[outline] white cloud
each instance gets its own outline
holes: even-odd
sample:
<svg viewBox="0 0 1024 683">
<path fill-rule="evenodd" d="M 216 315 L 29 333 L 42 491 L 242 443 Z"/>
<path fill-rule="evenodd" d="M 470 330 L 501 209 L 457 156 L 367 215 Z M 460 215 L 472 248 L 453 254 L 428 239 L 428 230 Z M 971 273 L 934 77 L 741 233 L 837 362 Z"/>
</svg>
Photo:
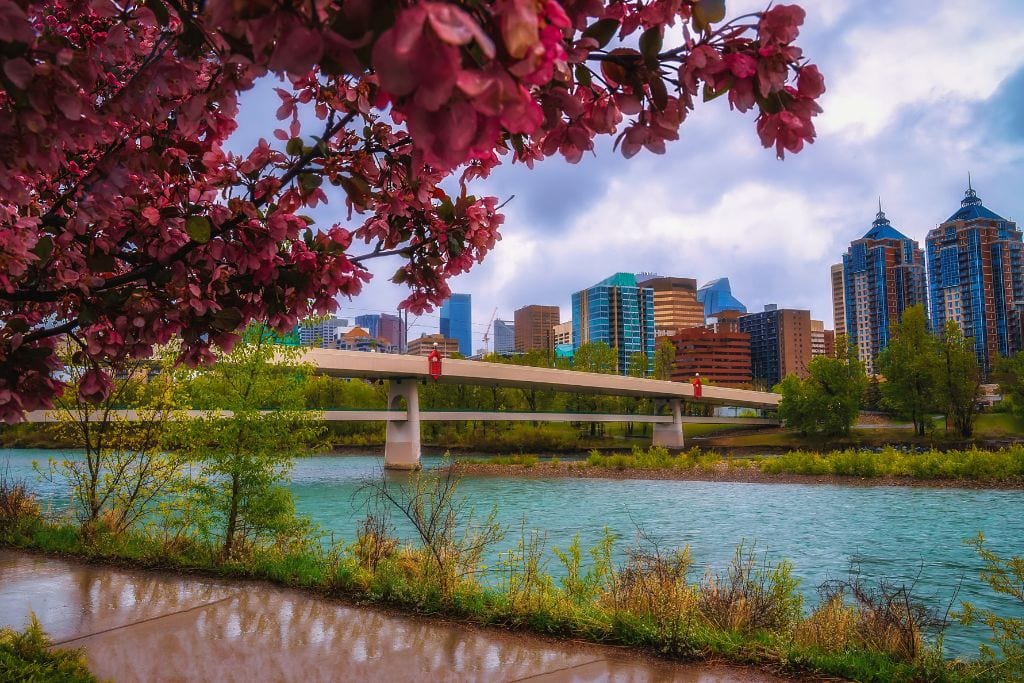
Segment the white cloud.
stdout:
<svg viewBox="0 0 1024 683">
<path fill-rule="evenodd" d="M 842 35 L 843 48 L 827 69 L 829 91 L 821 102 L 825 112 L 818 120 L 821 134 L 841 134 L 857 139 L 872 138 L 893 122 L 901 109 L 913 104 L 925 103 L 944 108 L 957 100 L 977 101 L 991 96 L 1000 82 L 1024 63 L 1024 34 L 1016 22 L 995 20 L 1004 14 L 993 1 L 968 3 L 954 2 L 920 12 L 908 6 L 902 22 L 878 9 L 871 9 L 874 20 Z"/>
</svg>

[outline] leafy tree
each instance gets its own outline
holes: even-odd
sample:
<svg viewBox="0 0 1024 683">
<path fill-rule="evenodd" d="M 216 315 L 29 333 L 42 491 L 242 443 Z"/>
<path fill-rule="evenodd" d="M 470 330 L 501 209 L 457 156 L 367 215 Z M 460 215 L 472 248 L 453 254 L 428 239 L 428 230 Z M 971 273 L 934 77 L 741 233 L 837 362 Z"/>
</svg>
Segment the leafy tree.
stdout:
<svg viewBox="0 0 1024 683">
<path fill-rule="evenodd" d="M 788 425 L 804 434 L 819 434 L 827 436 L 846 435 L 856 419 L 867 382 L 863 365 L 858 359 L 855 349 L 841 336 L 837 341 L 837 349 L 847 348 L 847 353 L 838 352 L 835 358 L 820 356 L 813 358 L 808 366 L 809 378 L 803 379 L 790 374 L 774 389 L 783 396 L 779 408 L 779 415 Z"/>
<path fill-rule="evenodd" d="M 574 163 L 595 147 L 596 135 L 614 135 L 624 156 L 665 150 L 701 93 L 719 95 L 741 113 L 755 108 L 757 135 L 781 157 L 811 141 L 825 80 L 794 43 L 806 13 L 798 6 L 782 4 L 726 22 L 722 2 L 684 0 L 674 3 L 478 1 L 204 2 L 193 0 L 56 0 L 47 3 L 0 0 L 0 264 L 0 420 L 18 420 L 26 410 L 50 406 L 61 386 L 56 339 L 69 334 L 81 342 L 92 374 L 77 387 L 84 399 L 100 400 L 112 390 L 106 364 L 144 355 L 176 336 L 187 364 L 211 363 L 251 321 L 264 321 L 281 334 L 299 319 L 336 310 L 338 295 L 356 296 L 369 278 L 371 260 L 396 255 L 403 259 L 391 279 L 412 289 L 402 306 L 418 314 L 441 302 L 449 293 L 448 281 L 484 258 L 496 243 L 502 219 L 496 198 L 470 195 L 468 185 L 508 158 L 529 165 L 557 153 Z M 281 128 L 269 131 L 247 155 L 224 150 L 235 128 L 239 97 L 267 73 L 276 78 Z M 357 221 L 320 226 L 306 215 L 329 198 L 346 205 Z"/>
<path fill-rule="evenodd" d="M 632 377 L 642 378 L 647 376 L 649 367 L 648 356 L 643 352 L 633 352 L 628 357 L 627 363 L 628 367 L 628 375 Z"/>
<path fill-rule="evenodd" d="M 928 413 L 936 407 L 936 393 L 939 383 L 939 355 L 935 339 L 928 331 L 924 305 L 916 305 L 905 310 L 901 321 L 894 326 L 892 338 L 888 346 L 879 356 L 879 367 L 887 381 L 880 387 L 884 405 L 900 417 L 913 421 L 916 434 L 924 436 Z"/>
<path fill-rule="evenodd" d="M 981 384 L 981 373 L 973 342 L 964 336 L 956 322 L 948 321 L 938 342 L 939 372 L 938 395 L 946 417 L 947 429 L 950 424 L 962 438 L 968 438 L 972 436 Z"/>
<path fill-rule="evenodd" d="M 1000 391 L 1004 399 L 1008 398 L 1014 414 L 1020 417 L 1024 417 L 1024 352 L 1018 352 L 1012 356 L 1000 359 L 995 368 L 995 377 L 999 383 Z"/>
<path fill-rule="evenodd" d="M 304 389 L 313 369 L 299 361 L 304 349 L 275 345 L 260 327 L 251 327 L 234 350 L 191 380 L 189 391 L 194 404 L 207 410 L 207 415 L 184 424 L 179 440 L 190 459 L 200 464 L 200 476 L 193 484 L 195 499 L 209 511 L 201 529 L 205 535 L 219 539 L 224 557 L 274 536 L 293 533 L 299 526 L 290 492 L 286 485 L 294 457 L 308 452 L 324 430 L 317 413 L 305 409 Z"/>
<path fill-rule="evenodd" d="M 534 412 L 541 410 L 552 410 L 557 399 L 556 392 L 534 388 L 520 388 L 519 390 L 528 410 Z M 533 350 L 526 353 L 511 357 L 510 362 L 515 365 L 547 368 L 553 365 L 551 356 L 543 351 Z"/>
<path fill-rule="evenodd" d="M 863 402 L 863 408 L 866 410 L 880 410 L 882 407 L 882 396 L 881 383 L 878 378 L 878 374 L 872 374 L 869 378 L 866 387 Z"/>
<path fill-rule="evenodd" d="M 91 531 L 101 524 L 114 533 L 124 532 L 157 508 L 162 498 L 179 489 L 185 462 L 169 448 L 171 421 L 181 417 L 177 382 L 179 373 L 173 366 L 173 358 L 166 356 L 154 362 L 133 361 L 122 365 L 114 380 L 111 392 L 98 404 L 86 402 L 79 391 L 66 391 L 56 402 L 59 436 L 78 444 L 85 451 L 82 457 L 51 458 L 41 473 L 45 479 L 65 483 L 72 493 L 72 509 L 85 530 Z M 82 363 L 83 355 L 77 351 L 70 354 L 65 364 L 72 389 L 88 379 L 91 370 Z M 131 409 L 135 412 L 134 420 L 121 413 L 120 409 Z"/>
<path fill-rule="evenodd" d="M 613 374 L 617 373 L 618 360 L 616 351 L 604 342 L 589 342 L 581 345 L 575 352 L 573 360 L 573 369 L 579 371 L 606 374 Z"/>
<path fill-rule="evenodd" d="M 605 374 L 613 374 L 617 373 L 618 359 L 616 351 L 604 342 L 589 342 L 581 345 L 575 352 L 573 359 L 573 370 Z M 567 409 L 577 412 L 597 412 L 608 406 L 614 401 L 614 397 L 598 396 L 583 394 L 573 394 L 568 401 Z M 589 428 L 591 436 L 596 436 L 599 432 L 603 433 L 604 425 L 591 422 Z"/>
<path fill-rule="evenodd" d="M 655 349 L 654 368 L 654 378 L 661 380 L 670 380 L 675 365 L 676 349 L 675 345 L 666 337 L 661 337 Z"/>
</svg>

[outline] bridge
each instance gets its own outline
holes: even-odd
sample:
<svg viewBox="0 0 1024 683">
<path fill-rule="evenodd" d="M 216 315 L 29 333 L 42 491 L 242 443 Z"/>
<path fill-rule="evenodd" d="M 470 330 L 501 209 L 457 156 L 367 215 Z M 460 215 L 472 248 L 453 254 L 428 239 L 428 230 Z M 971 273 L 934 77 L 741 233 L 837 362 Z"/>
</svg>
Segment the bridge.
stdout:
<svg viewBox="0 0 1024 683">
<path fill-rule="evenodd" d="M 441 377 L 432 380 L 427 357 L 311 348 L 303 359 L 316 367 L 318 373 L 339 377 L 389 380 L 387 411 L 361 411 L 374 416 L 363 419 L 386 419 L 385 468 L 412 469 L 420 467 L 420 422 L 426 420 L 510 420 L 564 422 L 653 422 L 653 444 L 677 449 L 684 447 L 683 422 L 778 425 L 778 421 L 764 418 L 685 418 L 682 414 L 682 400 L 714 405 L 770 409 L 778 406 L 780 396 L 772 393 L 711 386 L 703 386 L 701 398 L 695 398 L 692 384 L 623 376 L 457 359 L 443 359 Z M 480 385 L 649 398 L 655 401 L 655 415 L 582 415 L 578 413 L 419 411 L 418 384 L 432 382 Z M 350 419 L 347 415 L 360 411 L 326 411 L 325 419 Z M 661 408 L 667 404 L 670 414 L 661 416 Z"/>
<path fill-rule="evenodd" d="M 302 360 L 314 366 L 317 373 L 336 377 L 389 380 L 387 408 L 383 410 L 322 410 L 324 421 L 386 421 L 385 467 L 391 469 L 417 469 L 421 464 L 420 422 L 426 421 L 631 422 L 653 424 L 653 445 L 679 449 L 684 447 L 683 423 L 757 425 L 778 425 L 778 420 L 765 418 L 687 417 L 682 415 L 682 401 L 713 405 L 769 409 L 777 407 L 781 396 L 771 393 L 712 386 L 703 386 L 701 398 L 695 398 L 692 384 L 623 376 L 457 359 L 443 359 L 440 378 L 432 379 L 427 357 L 324 349 L 309 349 Z M 447 384 L 464 384 L 649 398 L 655 401 L 654 414 L 587 414 L 563 412 L 420 411 L 418 385 L 435 381 Z M 31 422 L 53 422 L 59 419 L 55 411 L 31 411 L 25 418 Z M 124 419 L 135 420 L 140 417 L 132 410 L 114 411 Z M 205 415 L 207 411 L 185 411 L 190 415 Z M 229 417 L 231 411 L 219 411 L 222 416 Z M 666 405 L 669 409 L 669 414 L 660 414 Z"/>
</svg>

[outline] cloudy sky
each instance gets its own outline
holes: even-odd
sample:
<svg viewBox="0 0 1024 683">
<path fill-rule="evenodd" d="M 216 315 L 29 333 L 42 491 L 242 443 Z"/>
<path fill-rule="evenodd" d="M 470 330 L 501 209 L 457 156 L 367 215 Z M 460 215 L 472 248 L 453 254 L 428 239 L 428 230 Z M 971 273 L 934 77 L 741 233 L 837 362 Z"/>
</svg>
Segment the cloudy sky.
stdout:
<svg viewBox="0 0 1024 683">
<path fill-rule="evenodd" d="M 627 162 L 603 139 L 595 154 L 572 166 L 555 157 L 534 168 L 506 166 L 472 189 L 508 199 L 503 239 L 485 262 L 453 282 L 453 291 L 472 294 L 475 348 L 495 307 L 499 318 L 511 319 L 514 309 L 530 303 L 561 305 L 563 321 L 570 319 L 570 294 L 621 270 L 696 278 L 701 283 L 727 275 L 737 296 L 753 312 L 768 303 L 811 310 L 813 316 L 832 324 L 829 266 L 872 224 L 879 195 L 893 226 L 923 243 L 926 232 L 958 209 L 970 170 L 984 205 L 1006 217 L 1024 222 L 1024 3 L 1019 0 L 889 0 L 804 0 L 807 17 L 799 43 L 825 74 L 828 88 L 817 123 L 818 141 L 803 152 L 780 161 L 758 143 L 752 116 L 730 112 L 724 98 L 698 107 L 681 129 L 681 139 L 660 156 L 643 152 Z M 355 301 L 342 301 L 342 316 L 394 310 L 404 291 L 386 281 L 394 266 L 378 262 L 378 276 Z M 243 105 L 240 135 L 268 135 L 276 101 L 257 92 Z M 409 336 L 438 331 L 436 312 L 419 317 Z M 764 8 L 763 0 L 729 0 L 730 15 Z M 344 211 L 339 202 L 330 211 Z"/>
</svg>

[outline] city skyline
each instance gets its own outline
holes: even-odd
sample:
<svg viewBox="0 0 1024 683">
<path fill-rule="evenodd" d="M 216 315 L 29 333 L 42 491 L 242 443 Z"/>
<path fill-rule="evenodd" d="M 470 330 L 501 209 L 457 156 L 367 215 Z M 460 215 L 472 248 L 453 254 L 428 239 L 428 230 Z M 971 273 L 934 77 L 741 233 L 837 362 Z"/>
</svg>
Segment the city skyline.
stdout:
<svg viewBox="0 0 1024 683">
<path fill-rule="evenodd" d="M 533 170 L 506 164 L 469 188 L 476 195 L 493 194 L 506 204 L 502 240 L 482 264 L 451 282 L 452 291 L 473 292 L 474 343 L 478 344 L 494 308 L 505 319 L 518 307 L 532 302 L 569 309 L 571 293 L 614 271 L 651 272 L 706 281 L 728 275 L 736 297 L 756 312 L 768 303 L 806 309 L 834 329 L 827 269 L 864 230 L 864 217 L 874 214 L 878 196 L 908 237 L 923 244 L 928 231 L 947 218 L 950 199 L 962 196 L 970 170 L 979 193 L 1006 218 L 1020 222 L 1019 181 L 1024 171 L 1024 35 L 1015 29 L 1024 21 L 1024 4 L 1011 0 L 987 0 L 964 12 L 961 3 L 896 0 L 882 7 L 845 0 L 809 1 L 800 39 L 807 56 L 820 65 L 827 82 L 815 144 L 781 162 L 759 144 L 751 116 L 723 116 L 724 99 L 696 106 L 679 141 L 668 144 L 665 156 L 642 152 L 628 162 L 604 139 L 578 165 L 548 158 Z M 245 149 L 272 129 L 278 99 L 269 82 L 251 92 L 242 104 L 237 148 Z M 341 300 L 343 318 L 366 312 L 393 312 L 408 290 L 387 281 L 395 261 L 382 265 L 375 278 L 354 301 Z M 346 223 L 344 201 L 331 186 L 329 204 L 312 211 L 321 220 Z M 410 318 L 410 337 L 437 329 L 438 311 Z M 763 9 L 766 2 L 739 0 L 729 3 L 730 14 Z"/>
</svg>

